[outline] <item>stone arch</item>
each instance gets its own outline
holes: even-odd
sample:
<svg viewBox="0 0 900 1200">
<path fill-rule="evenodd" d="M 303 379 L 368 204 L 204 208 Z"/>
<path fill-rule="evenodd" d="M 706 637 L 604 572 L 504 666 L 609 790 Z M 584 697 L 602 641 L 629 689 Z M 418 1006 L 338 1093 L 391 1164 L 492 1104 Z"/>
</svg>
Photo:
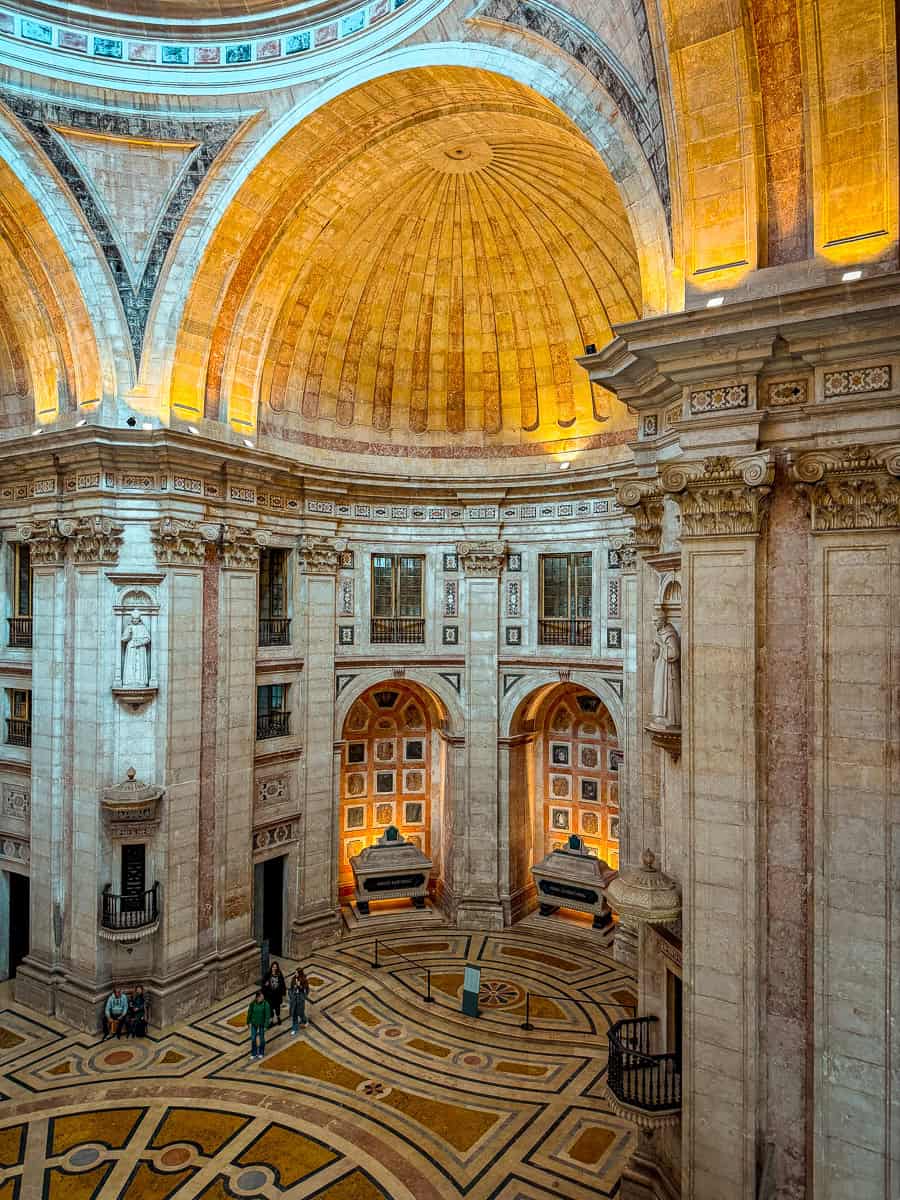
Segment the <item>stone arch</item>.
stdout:
<svg viewBox="0 0 900 1200">
<path fill-rule="evenodd" d="M 406 47 L 349 70 L 324 85 L 274 125 L 249 149 L 239 172 L 234 172 L 214 203 L 209 196 L 201 226 L 192 232 L 203 265 L 185 289 L 184 279 L 170 270 L 161 287 L 147 344 L 156 347 L 146 360 L 160 360 L 167 340 L 176 347 L 174 360 L 166 366 L 167 378 L 161 381 L 177 415 L 194 417 L 204 412 L 206 383 L 211 353 L 213 323 L 210 296 L 219 311 L 238 277 L 241 296 L 232 301 L 235 311 L 251 308 L 247 264 L 224 249 L 237 243 L 248 245 L 253 234 L 269 216 L 277 188 L 285 186 L 281 170 L 267 170 L 265 183 L 256 178 L 256 168 L 275 156 L 279 148 L 304 121 L 350 89 L 393 74 L 418 68 L 460 67 L 478 69 L 522 84 L 550 103 L 576 127 L 608 167 L 621 194 L 638 252 L 645 314 L 662 312 L 681 303 L 671 292 L 673 285 L 672 259 L 665 211 L 640 145 L 612 99 L 595 78 L 560 54 L 560 72 L 546 63 L 547 49 L 539 57 L 525 38 L 517 50 L 473 41 Z M 245 187 L 253 205 L 240 202 Z M 256 265 L 266 257 L 254 251 Z M 240 383 L 254 386 L 242 373 Z"/>
<path fill-rule="evenodd" d="M 426 667 L 406 667 L 403 676 L 392 675 L 389 669 L 371 668 L 356 675 L 341 691 L 335 702 L 334 715 L 335 740 L 339 740 L 349 712 L 357 699 L 377 685 L 389 686 L 392 682 L 409 684 L 423 694 L 423 700 L 435 704 L 446 734 L 456 737 L 463 737 L 465 732 L 465 716 L 459 695 L 453 686 L 436 671 Z"/>
<path fill-rule="evenodd" d="M 621 697 L 608 679 L 599 672 L 589 668 L 569 670 L 567 679 L 562 679 L 560 671 L 548 668 L 529 672 L 516 682 L 503 697 L 500 708 L 499 721 L 501 737 L 512 737 L 524 731 L 517 727 L 517 720 L 528 702 L 539 692 L 567 682 L 581 686 L 597 695 L 612 717 L 620 742 L 624 743 L 625 729 L 625 710 Z"/>
</svg>

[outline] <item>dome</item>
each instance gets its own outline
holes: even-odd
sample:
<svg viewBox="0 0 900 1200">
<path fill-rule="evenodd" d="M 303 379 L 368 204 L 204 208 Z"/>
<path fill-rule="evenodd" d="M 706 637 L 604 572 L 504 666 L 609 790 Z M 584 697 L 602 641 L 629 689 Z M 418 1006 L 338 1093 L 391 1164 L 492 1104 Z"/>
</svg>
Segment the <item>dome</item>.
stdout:
<svg viewBox="0 0 900 1200">
<path fill-rule="evenodd" d="M 630 867 L 622 870 L 607 888 L 607 900 L 614 911 L 621 917 L 633 922 L 657 924 L 676 920 L 681 914 L 681 892 L 676 882 L 656 867 L 654 854 L 648 848 L 643 853 L 641 867 Z"/>
</svg>

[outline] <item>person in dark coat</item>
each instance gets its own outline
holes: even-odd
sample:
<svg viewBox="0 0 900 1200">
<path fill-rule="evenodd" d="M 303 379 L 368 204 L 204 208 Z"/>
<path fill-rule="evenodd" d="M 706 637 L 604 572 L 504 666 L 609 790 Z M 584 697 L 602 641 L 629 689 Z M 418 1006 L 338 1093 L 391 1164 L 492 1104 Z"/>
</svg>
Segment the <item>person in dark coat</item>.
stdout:
<svg viewBox="0 0 900 1200">
<path fill-rule="evenodd" d="M 139 984 L 130 998 L 128 1014 L 128 1034 L 132 1037 L 145 1037 L 147 1032 L 147 1003 L 143 987 Z"/>
<path fill-rule="evenodd" d="M 294 973 L 288 991 L 288 1001 L 292 1027 L 290 1032 L 295 1036 L 301 1026 L 305 1027 L 308 1023 L 306 1012 L 310 989 L 309 981 L 301 967 Z"/>
<path fill-rule="evenodd" d="M 275 1023 L 280 1023 L 280 1009 L 284 1001 L 286 990 L 286 982 L 277 962 L 273 962 L 271 966 L 269 973 L 263 982 L 262 987 L 265 998 L 270 1006 Z"/>
</svg>

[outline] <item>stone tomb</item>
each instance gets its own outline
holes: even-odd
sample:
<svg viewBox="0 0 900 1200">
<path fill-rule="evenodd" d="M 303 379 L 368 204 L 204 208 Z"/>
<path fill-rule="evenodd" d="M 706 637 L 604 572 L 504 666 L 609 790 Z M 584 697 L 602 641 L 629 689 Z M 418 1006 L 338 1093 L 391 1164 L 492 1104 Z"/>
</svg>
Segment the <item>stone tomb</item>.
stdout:
<svg viewBox="0 0 900 1200">
<path fill-rule="evenodd" d="M 594 928 L 603 929 L 612 925 L 612 914 L 604 894 L 610 882 L 617 877 L 617 872 L 602 859 L 586 849 L 580 836 L 571 835 L 565 848 L 552 850 L 542 861 L 531 868 L 538 894 L 541 915 L 548 916 L 563 907 L 592 914 Z"/>
<path fill-rule="evenodd" d="M 424 908 L 430 874 L 433 867 L 433 861 L 411 842 L 404 840 L 395 826 L 389 826 L 377 842 L 349 860 L 353 874 L 357 909 L 363 915 L 368 914 L 371 900 L 410 898 L 416 908 Z"/>
</svg>

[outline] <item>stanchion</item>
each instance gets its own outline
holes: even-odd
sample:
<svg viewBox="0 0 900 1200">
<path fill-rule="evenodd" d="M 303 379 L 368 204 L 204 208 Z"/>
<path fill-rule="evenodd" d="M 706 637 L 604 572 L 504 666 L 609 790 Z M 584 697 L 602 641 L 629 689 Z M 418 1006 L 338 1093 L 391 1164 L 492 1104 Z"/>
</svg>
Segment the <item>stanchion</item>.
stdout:
<svg viewBox="0 0 900 1200">
<path fill-rule="evenodd" d="M 530 992 L 526 990 L 526 1005 L 525 1022 L 521 1024 L 520 1028 L 526 1031 L 532 1031 L 534 1028 L 530 1021 Z"/>
<path fill-rule="evenodd" d="M 380 967 L 379 956 L 379 943 L 377 937 L 375 940 L 375 960 L 372 964 L 372 967 L 376 969 Z"/>
<path fill-rule="evenodd" d="M 431 993 L 431 974 L 430 969 L 426 967 L 425 969 L 426 973 L 426 992 L 425 1001 L 429 1003 L 433 1003 L 434 999 Z"/>
</svg>

